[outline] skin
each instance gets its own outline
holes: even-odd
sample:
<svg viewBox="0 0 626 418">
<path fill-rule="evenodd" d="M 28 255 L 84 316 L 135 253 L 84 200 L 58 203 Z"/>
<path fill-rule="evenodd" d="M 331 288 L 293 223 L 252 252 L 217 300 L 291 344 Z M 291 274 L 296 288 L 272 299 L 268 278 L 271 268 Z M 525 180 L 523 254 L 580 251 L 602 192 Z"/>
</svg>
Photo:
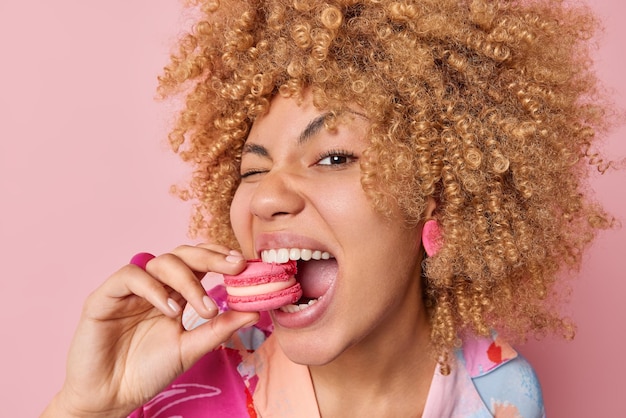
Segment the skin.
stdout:
<svg viewBox="0 0 626 418">
<path fill-rule="evenodd" d="M 330 131 L 319 125 L 320 111 L 313 106 L 309 95 L 300 105 L 295 100 L 278 97 L 273 100 L 269 113 L 255 121 L 243 152 L 241 168 L 243 178 L 231 205 L 231 218 L 235 234 L 246 258 L 258 257 L 263 249 L 287 247 L 316 248 L 328 251 L 335 256 L 339 269 L 330 300 L 320 317 L 312 323 L 302 327 L 283 326 L 275 320 L 275 334 L 282 349 L 291 360 L 309 366 L 322 416 L 412 416 L 423 409 L 435 364 L 428 350 L 429 328 L 426 312 L 420 296 L 421 222 L 417 227 L 407 228 L 399 213 L 390 221 L 374 210 L 360 184 L 359 157 L 366 148 L 367 119 L 357 111 L 346 116 L 336 130 Z M 434 202 L 430 202 L 427 217 L 434 211 Z"/>
<path fill-rule="evenodd" d="M 228 339 L 235 330 L 258 321 L 258 314 L 231 311 L 218 315 L 214 303 L 207 298 L 199 280 L 209 271 L 236 275 L 244 269 L 244 258 L 258 258 L 260 249 L 295 246 L 324 249 L 335 256 L 339 269 L 328 303 L 319 318 L 304 327 L 285 327 L 276 322 L 275 335 L 288 358 L 309 367 L 322 417 L 355 416 L 421 416 L 436 363 L 428 349 L 429 325 L 420 294 L 421 225 L 408 229 L 397 215 L 392 222 L 380 216 L 372 207 L 360 185 L 359 157 L 366 147 L 367 118 L 357 112 L 343 119 L 337 130 L 327 131 L 320 122 L 324 113 L 314 108 L 308 95 L 300 106 L 293 99 L 275 98 L 268 114 L 255 121 L 244 151 L 241 169 L 246 174 L 232 203 L 231 220 L 244 255 L 218 245 L 181 246 L 148 262 L 145 271 L 134 265 L 126 265 L 105 281 L 87 300 L 68 356 L 66 382 L 41 417 L 123 417 L 153 397 L 176 377 L 191 367 L 199 358 Z M 189 332 L 183 329 L 180 315 L 186 302 L 209 322 Z M 431 201 L 425 216 L 429 217 L 436 205 Z"/>
<path fill-rule="evenodd" d="M 111 276 L 87 298 L 68 356 L 66 379 L 62 388 L 41 417 L 124 417 L 158 393 L 178 375 L 188 369 L 202 356 L 229 338 L 234 331 L 258 321 L 258 313 L 229 312 L 216 316 L 217 308 L 206 296 L 199 280 L 208 271 L 236 274 L 242 270 L 245 264 L 241 255 L 220 246 L 204 244 L 197 246 L 181 246 L 148 262 L 145 271 L 134 265 L 125 266 Z M 191 331 L 185 331 L 181 324 L 181 312 L 186 300 L 201 316 L 212 320 Z"/>
</svg>

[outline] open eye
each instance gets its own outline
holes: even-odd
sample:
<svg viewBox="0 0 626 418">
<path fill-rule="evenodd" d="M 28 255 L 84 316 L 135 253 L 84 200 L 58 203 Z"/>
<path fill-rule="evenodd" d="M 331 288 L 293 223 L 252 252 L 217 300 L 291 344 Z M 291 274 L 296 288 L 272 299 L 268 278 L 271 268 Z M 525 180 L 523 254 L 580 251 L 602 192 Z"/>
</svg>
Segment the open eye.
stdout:
<svg viewBox="0 0 626 418">
<path fill-rule="evenodd" d="M 316 164 L 320 166 L 340 166 L 352 163 L 356 161 L 357 157 L 352 153 L 345 151 L 328 151 L 321 155 L 320 156 Z"/>
</svg>

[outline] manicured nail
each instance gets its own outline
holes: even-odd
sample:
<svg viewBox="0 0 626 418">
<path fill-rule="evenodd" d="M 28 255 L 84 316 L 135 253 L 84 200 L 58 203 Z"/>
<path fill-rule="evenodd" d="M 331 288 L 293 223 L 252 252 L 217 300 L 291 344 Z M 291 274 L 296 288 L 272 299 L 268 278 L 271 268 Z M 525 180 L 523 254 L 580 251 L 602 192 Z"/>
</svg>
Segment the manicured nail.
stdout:
<svg viewBox="0 0 626 418">
<path fill-rule="evenodd" d="M 204 296 L 203 298 L 203 302 L 206 309 L 210 311 L 214 311 L 218 310 L 217 306 L 213 300 L 209 297 L 208 296 Z"/>
<path fill-rule="evenodd" d="M 231 254 L 225 257 L 225 260 L 230 263 L 236 264 L 241 262 L 242 260 L 243 262 L 243 256 L 240 254 L 232 254 L 232 251 Z"/>
<path fill-rule="evenodd" d="M 181 311 L 181 307 L 180 306 L 177 302 L 170 298 L 168 298 L 167 303 L 170 308 L 173 312 L 177 314 Z"/>
</svg>

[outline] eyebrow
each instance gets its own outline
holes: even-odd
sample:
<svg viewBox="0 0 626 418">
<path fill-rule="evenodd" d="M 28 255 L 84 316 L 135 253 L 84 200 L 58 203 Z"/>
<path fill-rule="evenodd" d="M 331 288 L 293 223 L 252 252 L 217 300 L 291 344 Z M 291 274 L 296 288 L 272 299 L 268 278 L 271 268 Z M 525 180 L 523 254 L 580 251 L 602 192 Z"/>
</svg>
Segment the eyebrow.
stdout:
<svg viewBox="0 0 626 418">
<path fill-rule="evenodd" d="M 309 123 L 299 136 L 297 141 L 298 145 L 301 145 L 317 134 L 324 126 L 326 120 L 330 113 L 325 113 L 320 115 L 311 121 Z"/>
<path fill-rule="evenodd" d="M 264 157 L 269 157 L 269 153 L 267 149 L 263 146 L 257 144 L 251 143 L 253 144 L 245 143 L 243 148 L 242 151 L 242 156 L 249 153 Z"/>
<path fill-rule="evenodd" d="M 303 131 L 299 135 L 297 141 L 297 145 L 302 145 L 317 134 L 324 127 L 326 119 L 331 115 L 331 111 L 318 116 L 309 122 Z M 242 151 L 242 155 L 250 153 L 263 157 L 269 157 L 269 152 L 264 146 L 252 143 L 245 143 Z M 368 119 L 366 115 L 353 111 L 349 111 L 349 113 Z"/>
<path fill-rule="evenodd" d="M 303 131 L 299 135 L 297 141 L 298 145 L 301 145 L 317 134 L 324 126 L 326 118 L 331 114 L 329 113 L 325 113 L 310 121 Z M 262 145 L 251 143 L 245 143 L 242 151 L 242 155 L 249 154 L 253 154 L 259 156 L 269 158 L 269 151 Z"/>
</svg>

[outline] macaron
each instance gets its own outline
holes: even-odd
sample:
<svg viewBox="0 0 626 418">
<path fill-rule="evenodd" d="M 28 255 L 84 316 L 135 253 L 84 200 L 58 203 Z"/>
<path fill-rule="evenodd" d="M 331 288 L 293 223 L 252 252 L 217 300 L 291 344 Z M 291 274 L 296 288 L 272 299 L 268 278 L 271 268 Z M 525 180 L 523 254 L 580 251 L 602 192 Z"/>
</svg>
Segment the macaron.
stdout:
<svg viewBox="0 0 626 418">
<path fill-rule="evenodd" d="M 295 276 L 297 269 L 297 262 L 291 260 L 286 263 L 279 264 L 262 262 L 261 260 L 248 260 L 246 267 L 242 272 L 236 275 L 230 275 L 224 274 L 224 281 L 227 293 L 227 303 L 231 309 L 239 311 L 266 311 L 276 309 L 297 302 L 302 296 L 302 290 L 300 284 L 296 281 Z"/>
</svg>

